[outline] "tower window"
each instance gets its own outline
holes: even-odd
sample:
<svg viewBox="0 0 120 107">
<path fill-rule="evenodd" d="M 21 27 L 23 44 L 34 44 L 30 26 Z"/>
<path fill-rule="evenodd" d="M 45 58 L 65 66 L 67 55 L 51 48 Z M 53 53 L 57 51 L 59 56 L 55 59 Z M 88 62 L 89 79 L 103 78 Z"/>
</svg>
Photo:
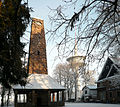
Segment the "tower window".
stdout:
<svg viewBox="0 0 120 107">
<path fill-rule="evenodd" d="M 40 55 L 40 51 L 37 51 L 37 54 Z"/>
<path fill-rule="evenodd" d="M 87 94 L 87 90 L 85 90 L 85 94 Z"/>
</svg>

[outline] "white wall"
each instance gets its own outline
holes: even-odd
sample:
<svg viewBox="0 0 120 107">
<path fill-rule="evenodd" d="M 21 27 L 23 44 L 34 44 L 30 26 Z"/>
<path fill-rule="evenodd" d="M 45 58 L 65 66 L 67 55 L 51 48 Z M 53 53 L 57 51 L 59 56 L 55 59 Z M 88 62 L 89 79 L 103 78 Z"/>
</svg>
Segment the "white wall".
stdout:
<svg viewBox="0 0 120 107">
<path fill-rule="evenodd" d="M 87 87 L 85 87 L 83 91 L 83 93 L 84 99 L 85 99 L 90 96 L 93 98 L 97 98 L 97 90 L 92 90 Z M 84 93 L 87 91 L 87 94 Z"/>
</svg>

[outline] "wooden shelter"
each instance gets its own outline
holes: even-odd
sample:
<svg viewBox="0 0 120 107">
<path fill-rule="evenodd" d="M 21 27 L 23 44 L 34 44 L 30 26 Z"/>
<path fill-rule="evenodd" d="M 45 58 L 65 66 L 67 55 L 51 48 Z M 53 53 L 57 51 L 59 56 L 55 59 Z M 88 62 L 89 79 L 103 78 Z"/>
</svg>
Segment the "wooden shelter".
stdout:
<svg viewBox="0 0 120 107">
<path fill-rule="evenodd" d="M 65 88 L 60 85 L 52 78 L 48 75 L 44 74 L 32 74 L 28 77 L 28 81 L 29 83 L 24 87 L 22 87 L 19 85 L 14 86 L 15 100 L 15 107 L 53 107 L 64 106 L 64 92 Z"/>
</svg>

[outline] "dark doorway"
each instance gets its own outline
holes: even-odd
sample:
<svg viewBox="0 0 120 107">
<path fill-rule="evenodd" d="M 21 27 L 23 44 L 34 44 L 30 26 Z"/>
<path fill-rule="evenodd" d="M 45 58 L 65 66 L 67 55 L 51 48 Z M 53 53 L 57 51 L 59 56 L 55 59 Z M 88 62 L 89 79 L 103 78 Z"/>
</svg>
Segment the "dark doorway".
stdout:
<svg viewBox="0 0 120 107">
<path fill-rule="evenodd" d="M 37 99 L 37 107 L 40 107 L 42 104 L 41 98 L 39 96 Z"/>
</svg>

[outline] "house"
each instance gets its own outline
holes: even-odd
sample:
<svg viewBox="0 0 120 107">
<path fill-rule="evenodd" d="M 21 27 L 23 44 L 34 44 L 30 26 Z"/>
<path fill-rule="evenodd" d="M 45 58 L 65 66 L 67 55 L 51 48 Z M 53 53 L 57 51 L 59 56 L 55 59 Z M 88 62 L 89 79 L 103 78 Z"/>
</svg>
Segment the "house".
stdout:
<svg viewBox="0 0 120 107">
<path fill-rule="evenodd" d="M 28 78 L 27 80 L 28 82 L 25 87 L 23 87 L 19 85 L 14 86 L 15 100 L 15 107 L 51 107 L 64 106 L 64 92 L 65 88 L 60 85 L 52 78 L 48 75 L 44 74 L 31 74 Z"/>
<path fill-rule="evenodd" d="M 83 96 L 82 94 L 83 100 L 84 101 L 86 102 L 91 101 L 96 101 L 97 97 L 97 85 L 87 85 L 83 87 L 82 92 L 83 90 Z"/>
<path fill-rule="evenodd" d="M 97 82 L 97 86 L 98 100 L 102 101 L 100 102 L 116 103 L 120 103 L 120 59 L 118 58 L 109 58 L 108 56 L 106 63 L 105 63 L 101 73 L 99 77 Z"/>
</svg>

